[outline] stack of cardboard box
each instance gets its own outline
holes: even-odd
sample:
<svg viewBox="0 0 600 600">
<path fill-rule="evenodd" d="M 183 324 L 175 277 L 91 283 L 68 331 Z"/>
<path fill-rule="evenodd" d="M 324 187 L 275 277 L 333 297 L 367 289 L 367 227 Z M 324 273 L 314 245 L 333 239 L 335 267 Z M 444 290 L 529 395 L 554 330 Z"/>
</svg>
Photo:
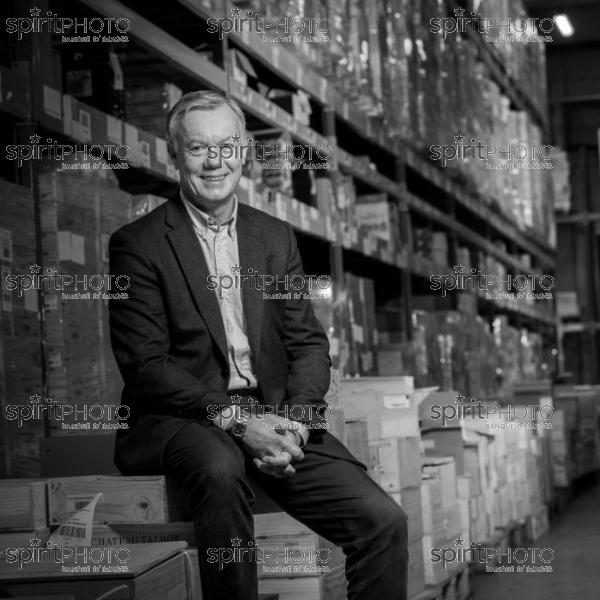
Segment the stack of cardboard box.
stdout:
<svg viewBox="0 0 600 600">
<path fill-rule="evenodd" d="M 409 570 L 408 583 L 410 597 L 424 588 L 424 570 L 429 559 L 423 552 L 423 531 L 421 497 L 421 444 L 419 435 L 418 404 L 423 395 L 422 391 L 415 390 L 412 377 L 368 377 L 343 379 L 341 383 L 341 402 L 347 421 L 360 418 L 367 420 L 370 452 L 369 465 L 373 479 L 401 506 L 408 516 Z"/>
<path fill-rule="evenodd" d="M 38 263 L 35 238 L 33 197 L 30 189 L 0 179 L 0 194 L 3 200 L 0 204 L 0 274 L 1 281 L 0 314 L 0 408 L 2 415 L 0 422 L 0 435 L 2 439 L 0 454 L 0 476 L 5 477 L 30 477 L 39 475 L 39 459 L 38 438 L 44 434 L 44 420 L 34 416 L 32 403 L 43 404 L 46 400 L 42 386 L 42 356 L 40 340 L 38 285 L 34 283 L 34 277 L 45 275 Z"/>
</svg>

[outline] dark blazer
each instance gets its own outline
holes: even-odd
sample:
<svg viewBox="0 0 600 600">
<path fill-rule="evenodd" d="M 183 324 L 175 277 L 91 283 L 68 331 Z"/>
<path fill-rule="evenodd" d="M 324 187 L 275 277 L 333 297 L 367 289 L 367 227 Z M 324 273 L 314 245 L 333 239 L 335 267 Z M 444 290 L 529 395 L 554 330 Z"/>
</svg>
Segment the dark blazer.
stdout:
<svg viewBox="0 0 600 600">
<path fill-rule="evenodd" d="M 192 418 L 211 426 L 207 416 L 208 406 L 227 406 L 232 403 L 226 394 L 229 372 L 225 332 L 215 292 L 207 286 L 208 271 L 200 244 L 179 194 L 149 214 L 115 232 L 110 239 L 110 274 L 130 276 L 129 298 L 110 300 L 110 326 L 113 351 L 125 384 L 121 402 L 131 408 L 128 430 L 118 430 L 114 462 L 124 474 L 163 472 L 162 451 L 172 436 Z M 275 407 L 322 404 L 330 379 L 329 347 L 326 335 L 313 313 L 310 300 L 264 300 L 262 290 L 244 287 L 241 292 L 254 369 L 266 404 Z M 250 269 L 261 274 L 302 274 L 302 265 L 293 231 L 287 223 L 241 203 L 238 208 L 237 229 L 240 265 L 244 274 Z M 343 446 L 330 435 L 319 435 L 317 423 L 301 418 L 312 427 L 310 445 L 326 454 L 353 459 Z"/>
</svg>

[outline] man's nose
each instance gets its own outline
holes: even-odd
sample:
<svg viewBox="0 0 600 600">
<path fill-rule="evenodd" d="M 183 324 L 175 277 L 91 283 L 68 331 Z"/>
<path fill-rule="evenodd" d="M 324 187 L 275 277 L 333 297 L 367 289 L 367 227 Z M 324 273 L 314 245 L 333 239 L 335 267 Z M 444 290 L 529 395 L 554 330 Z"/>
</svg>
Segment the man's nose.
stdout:
<svg viewBox="0 0 600 600">
<path fill-rule="evenodd" d="M 206 158 L 205 163 L 205 167 L 213 169 L 220 168 L 222 165 L 223 160 L 220 148 L 217 148 L 215 152 L 208 152 Z"/>
</svg>

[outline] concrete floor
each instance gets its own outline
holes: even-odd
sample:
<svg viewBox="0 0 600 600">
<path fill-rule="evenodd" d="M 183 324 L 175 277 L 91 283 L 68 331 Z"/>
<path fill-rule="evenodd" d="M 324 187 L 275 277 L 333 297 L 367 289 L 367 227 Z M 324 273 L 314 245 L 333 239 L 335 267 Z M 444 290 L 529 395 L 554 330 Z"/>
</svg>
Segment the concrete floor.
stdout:
<svg viewBox="0 0 600 600">
<path fill-rule="evenodd" d="M 572 501 L 562 515 L 553 521 L 549 532 L 537 540 L 531 545 L 540 548 L 552 548 L 556 554 L 552 565 L 555 572 L 530 574 L 516 573 L 498 573 L 477 575 L 472 578 L 472 600 L 600 600 L 600 484 L 586 490 Z"/>
</svg>

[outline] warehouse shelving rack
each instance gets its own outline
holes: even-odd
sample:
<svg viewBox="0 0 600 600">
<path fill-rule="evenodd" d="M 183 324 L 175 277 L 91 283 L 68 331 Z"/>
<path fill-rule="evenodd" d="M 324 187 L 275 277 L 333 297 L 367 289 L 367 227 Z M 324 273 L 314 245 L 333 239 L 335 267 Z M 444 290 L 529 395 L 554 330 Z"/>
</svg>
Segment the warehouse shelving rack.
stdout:
<svg viewBox="0 0 600 600">
<path fill-rule="evenodd" d="M 384 193 L 399 207 L 401 238 L 406 242 L 404 249 L 393 256 L 385 248 L 360 245 L 345 249 L 336 230 L 335 215 L 325 215 L 299 201 L 279 196 L 273 206 L 273 213 L 290 221 L 300 233 L 325 243 L 329 249 L 329 269 L 335 280 L 341 280 L 345 264 L 365 261 L 359 270 L 368 270 L 374 263 L 394 270 L 400 283 L 405 331 L 411 336 L 412 287 L 417 280 L 422 287 L 434 264 L 411 252 L 411 236 L 413 219 L 431 223 L 449 233 L 451 260 L 459 242 L 488 253 L 510 269 L 527 274 L 554 273 L 555 250 L 534 231 L 524 229 L 507 215 L 496 211 L 487 199 L 459 184 L 438 166 L 424 158 L 407 142 L 388 135 L 381 123 L 371 118 L 340 94 L 329 81 L 307 66 L 303 66 L 292 52 L 275 44 L 264 44 L 248 32 L 225 35 L 216 56 L 222 64 L 211 63 L 161 25 L 161 18 L 156 12 L 150 17 L 140 15 L 145 4 L 134 0 L 82 0 L 91 13 L 109 17 L 118 15 L 131 19 L 130 44 L 167 65 L 195 86 L 217 89 L 236 99 L 251 118 L 264 127 L 276 127 L 289 131 L 299 143 L 309 145 L 329 144 L 334 147 L 335 165 L 330 175 L 333 179 L 340 173 L 351 175 L 361 187 L 371 193 Z M 125 143 L 133 148 L 130 165 L 153 191 L 175 189 L 177 175 L 167 158 L 164 140 L 64 94 L 43 64 L 44 52 L 51 49 L 50 36 L 31 37 L 41 62 L 28 74 L 17 68 L 0 68 L 3 89 L 0 110 L 28 123 L 32 132 L 37 126 L 78 142 Z M 306 93 L 320 113 L 320 122 L 313 120 L 311 127 L 301 124 L 287 112 L 249 87 L 244 87 L 232 77 L 227 50 L 234 46 L 244 51 L 276 80 Z M 545 304 L 526 305 L 481 299 L 478 310 L 488 317 L 505 313 L 517 325 L 525 324 L 550 338 L 554 337 L 555 317 Z M 546 115 L 530 102 L 502 68 L 500 60 L 478 34 L 480 57 L 489 67 L 491 75 L 515 106 L 528 110 L 546 131 Z M 224 3 L 226 11 L 207 8 L 210 3 L 202 0 L 180 0 L 172 9 L 189 27 L 230 11 L 233 3 Z M 341 130 L 351 132 L 360 145 L 372 148 L 371 165 L 353 155 L 341 140 Z M 435 194 L 420 195 L 408 182 L 409 178 L 423 180 Z M 520 253 L 531 255 L 531 267 L 522 262 Z M 494 240 L 502 240 L 509 251 L 498 248 Z M 83 130 L 76 125 L 82 118 L 89 126 Z M 455 5 L 448 2 L 448 11 Z"/>
</svg>

